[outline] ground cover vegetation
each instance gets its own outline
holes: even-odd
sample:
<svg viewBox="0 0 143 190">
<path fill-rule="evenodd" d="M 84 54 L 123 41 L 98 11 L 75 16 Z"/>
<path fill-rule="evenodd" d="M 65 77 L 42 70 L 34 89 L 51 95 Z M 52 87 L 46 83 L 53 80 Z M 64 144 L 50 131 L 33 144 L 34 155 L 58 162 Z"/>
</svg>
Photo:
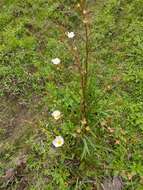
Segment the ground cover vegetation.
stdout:
<svg viewBox="0 0 143 190">
<path fill-rule="evenodd" d="M 5 190 L 95 190 L 143 190 L 143 185 L 143 101 L 143 21 L 143 0 L 137 0 L 53 0 L 0 0 L 0 7 L 0 113 L 0 189 Z"/>
</svg>

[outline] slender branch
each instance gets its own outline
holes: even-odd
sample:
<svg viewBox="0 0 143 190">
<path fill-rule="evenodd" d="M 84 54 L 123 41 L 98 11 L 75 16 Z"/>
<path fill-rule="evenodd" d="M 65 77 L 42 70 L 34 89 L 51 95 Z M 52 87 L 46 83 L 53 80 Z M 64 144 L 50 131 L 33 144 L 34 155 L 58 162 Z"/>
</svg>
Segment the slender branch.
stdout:
<svg viewBox="0 0 143 190">
<path fill-rule="evenodd" d="M 86 119 L 86 97 L 85 82 L 85 74 L 84 70 L 86 69 L 82 68 L 82 62 L 80 57 L 80 53 L 76 47 L 77 46 L 74 46 L 73 42 L 70 42 L 69 40 L 69 45 L 67 46 L 69 50 L 72 54 L 75 59 L 76 66 L 77 66 L 80 77 L 80 81 L 81 95 L 80 107 L 81 113 L 81 120 Z"/>
<path fill-rule="evenodd" d="M 89 57 L 89 47 L 88 30 L 88 25 L 87 10 L 85 9 L 86 5 L 86 1 L 85 0 L 81 0 L 81 14 L 83 21 L 85 32 L 85 60 L 83 66 L 83 87 L 82 91 L 83 95 L 82 99 L 83 109 L 83 113 L 82 117 L 83 125 L 86 126 L 88 125 L 87 110 L 87 94 L 88 78 L 88 73 Z"/>
<path fill-rule="evenodd" d="M 88 80 L 87 82 L 88 76 L 88 66 L 89 52 L 89 45 L 88 32 L 88 26 L 89 25 L 85 24 L 85 36 L 86 38 L 85 47 L 86 45 L 85 49 L 86 53 L 85 62 L 85 80 L 86 86 L 87 84 Z"/>
<path fill-rule="evenodd" d="M 80 81 L 81 95 L 80 106 L 81 116 L 81 120 L 83 127 L 88 125 L 87 110 L 87 96 L 88 78 L 88 74 L 89 56 L 89 45 L 88 28 L 88 17 L 86 8 L 85 10 L 86 4 L 86 0 L 80 0 L 80 3 L 78 7 L 81 15 L 84 26 L 85 34 L 85 42 L 84 40 L 85 46 L 85 58 L 83 63 L 80 57 L 80 53 L 73 43 L 72 44 L 69 40 L 69 44 L 70 43 L 68 47 L 70 51 L 75 59 L 76 65 L 77 66 L 80 77 Z M 65 31 L 66 33 L 65 27 L 61 26 L 60 28 L 63 33 L 65 34 Z M 63 41 L 63 39 L 60 40 Z"/>
</svg>

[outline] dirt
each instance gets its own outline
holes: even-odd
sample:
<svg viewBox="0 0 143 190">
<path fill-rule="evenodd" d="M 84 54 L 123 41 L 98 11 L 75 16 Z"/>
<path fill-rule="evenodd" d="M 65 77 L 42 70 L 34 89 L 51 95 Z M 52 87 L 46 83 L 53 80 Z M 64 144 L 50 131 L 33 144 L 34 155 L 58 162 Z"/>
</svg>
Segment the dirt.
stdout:
<svg viewBox="0 0 143 190">
<path fill-rule="evenodd" d="M 0 127 L 1 131 L 3 128 L 4 133 L 1 139 L 2 141 L 7 140 L 11 138 L 12 141 L 14 141 L 19 135 L 22 131 L 23 129 L 26 125 L 26 123 L 31 123 L 32 121 L 32 112 L 31 114 L 28 110 L 28 108 L 25 104 L 25 106 L 17 102 L 15 102 L 3 99 L 1 102 L 0 115 Z"/>
<path fill-rule="evenodd" d="M 32 102 L 28 103 L 25 102 L 17 99 L 17 100 L 9 99 L 5 98 L 1 98 L 0 107 L 0 187 L 2 182 L 2 184 L 6 184 L 7 184 L 7 182 L 13 183 L 14 181 L 18 179 L 20 185 L 19 189 L 24 189 L 24 188 L 27 184 L 27 178 L 25 174 L 25 169 L 21 168 L 22 163 L 23 165 L 23 162 L 21 162 L 21 158 L 25 157 L 29 154 L 28 152 L 28 148 L 30 148 L 26 146 L 26 141 L 29 136 L 34 134 L 37 130 L 36 125 L 38 121 L 39 117 L 39 115 L 37 118 L 37 114 L 40 115 L 38 112 L 37 107 L 36 107 L 40 101 L 41 101 L 39 97 L 35 97 Z M 21 163 L 20 166 L 20 173 L 19 170 L 19 163 Z M 8 186 L 6 185 L 6 189 Z M 46 113 L 46 109 L 45 112 L 43 113 Z"/>
<path fill-rule="evenodd" d="M 39 103 L 41 101 L 39 97 L 34 97 L 36 98 L 33 98 L 32 102 L 28 103 L 25 102 L 17 99 L 17 101 L 4 98 L 1 99 L 0 106 L 0 154 L 4 156 L 0 156 L 0 163 L 6 159 L 2 158 L 8 153 L 9 155 L 9 150 L 14 149 L 20 148 L 24 147 L 24 141 L 26 141 L 27 136 L 31 133 L 33 134 L 36 129 L 36 125 L 39 119 L 39 117 L 43 116 L 40 112 L 36 107 Z M 46 114 L 48 110 L 44 109 L 44 114 Z M 16 152 L 12 153 L 15 154 L 15 153 Z"/>
</svg>

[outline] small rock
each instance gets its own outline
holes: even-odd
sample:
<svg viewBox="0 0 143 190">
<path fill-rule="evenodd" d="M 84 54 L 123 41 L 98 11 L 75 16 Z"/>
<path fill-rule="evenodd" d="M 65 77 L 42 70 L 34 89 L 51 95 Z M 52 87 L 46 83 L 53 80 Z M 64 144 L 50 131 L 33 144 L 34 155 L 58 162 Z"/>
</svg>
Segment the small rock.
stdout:
<svg viewBox="0 0 143 190">
<path fill-rule="evenodd" d="M 114 177 L 112 178 L 114 179 L 107 178 L 109 179 L 105 179 L 102 185 L 102 190 L 122 190 L 123 188 L 123 183 L 121 177 L 117 176 L 116 176 Z"/>
<path fill-rule="evenodd" d="M 13 168 L 9 168 L 6 172 L 4 176 L 4 179 L 7 181 L 12 181 L 15 177 L 15 170 Z"/>
</svg>

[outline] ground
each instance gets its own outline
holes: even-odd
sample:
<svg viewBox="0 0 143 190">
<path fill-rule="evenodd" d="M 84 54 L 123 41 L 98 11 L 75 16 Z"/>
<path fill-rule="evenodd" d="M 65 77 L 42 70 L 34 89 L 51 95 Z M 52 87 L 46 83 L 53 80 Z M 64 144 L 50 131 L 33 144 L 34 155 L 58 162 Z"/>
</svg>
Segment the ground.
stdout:
<svg viewBox="0 0 143 190">
<path fill-rule="evenodd" d="M 0 189 L 5 190 L 24 190 L 73 190 L 77 189 L 86 190 L 109 190 L 113 189 L 118 190 L 122 189 L 127 190 L 143 190 L 143 147 L 142 143 L 143 133 L 143 68 L 142 64 L 143 60 L 142 56 L 143 50 L 143 24 L 142 20 L 143 14 L 143 0 L 138 0 L 134 1 L 130 0 L 112 0 L 106 1 L 102 0 L 92 1 L 87 1 L 87 8 L 90 13 L 90 32 L 89 36 L 90 40 L 89 58 L 90 68 L 89 67 L 88 107 L 89 131 L 85 134 L 81 134 L 80 117 L 80 98 L 79 75 L 74 63 L 74 58 L 67 47 L 70 45 L 65 37 L 65 31 L 74 31 L 76 35 L 74 43 L 84 59 L 84 45 L 85 35 L 78 12 L 77 5 L 78 1 L 51 0 L 47 1 L 43 0 L 28 0 L 24 1 L 14 0 L 2 0 L 0 3 L 0 79 L 0 99 Z M 57 149 L 52 146 L 52 141 L 57 135 L 61 135 L 65 138 L 65 143 L 63 147 Z M 62 119 L 59 121 L 55 121 L 50 114 L 57 109 L 62 112 Z M 59 56 L 61 60 L 61 65 L 57 67 L 51 63 L 51 59 Z"/>
</svg>

